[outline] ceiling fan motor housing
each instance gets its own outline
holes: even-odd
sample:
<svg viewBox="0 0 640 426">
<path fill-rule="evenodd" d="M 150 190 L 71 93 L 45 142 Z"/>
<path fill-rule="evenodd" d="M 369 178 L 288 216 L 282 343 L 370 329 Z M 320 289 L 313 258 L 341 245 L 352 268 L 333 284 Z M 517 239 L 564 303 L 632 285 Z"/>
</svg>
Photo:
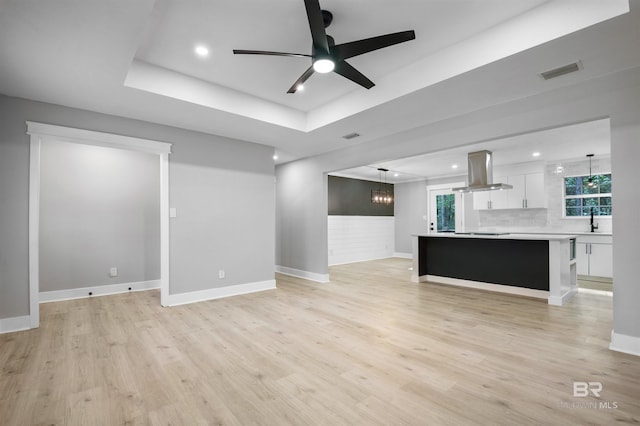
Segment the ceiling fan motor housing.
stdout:
<svg viewBox="0 0 640 426">
<path fill-rule="evenodd" d="M 333 15 L 330 11 L 324 10 L 321 11 L 324 25 L 325 28 L 329 27 L 331 24 L 333 19 Z"/>
</svg>

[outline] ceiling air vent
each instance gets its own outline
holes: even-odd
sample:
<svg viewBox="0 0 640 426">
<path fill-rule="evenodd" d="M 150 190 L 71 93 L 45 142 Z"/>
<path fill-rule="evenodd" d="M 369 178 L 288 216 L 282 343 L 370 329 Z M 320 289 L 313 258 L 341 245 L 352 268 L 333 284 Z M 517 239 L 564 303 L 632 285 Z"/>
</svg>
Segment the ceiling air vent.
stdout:
<svg viewBox="0 0 640 426">
<path fill-rule="evenodd" d="M 580 61 L 573 63 L 554 69 L 545 72 L 539 73 L 545 80 L 547 80 L 567 74 L 578 71 L 582 69 L 582 65 Z"/>
<path fill-rule="evenodd" d="M 351 139 L 356 138 L 360 136 L 360 134 L 353 132 L 355 133 L 352 133 L 342 136 L 343 138 L 348 140 Z"/>
</svg>

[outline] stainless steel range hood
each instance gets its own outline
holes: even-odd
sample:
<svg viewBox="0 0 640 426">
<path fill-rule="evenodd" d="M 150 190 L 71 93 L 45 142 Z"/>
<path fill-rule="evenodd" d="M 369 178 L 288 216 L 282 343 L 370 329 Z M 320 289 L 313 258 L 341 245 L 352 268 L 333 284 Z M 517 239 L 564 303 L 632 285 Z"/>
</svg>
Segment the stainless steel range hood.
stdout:
<svg viewBox="0 0 640 426">
<path fill-rule="evenodd" d="M 468 153 L 468 186 L 462 187 L 452 188 L 452 191 L 461 192 L 471 192 L 495 190 L 512 189 L 514 186 L 503 183 L 493 183 L 493 175 L 492 152 L 485 150 Z"/>
</svg>

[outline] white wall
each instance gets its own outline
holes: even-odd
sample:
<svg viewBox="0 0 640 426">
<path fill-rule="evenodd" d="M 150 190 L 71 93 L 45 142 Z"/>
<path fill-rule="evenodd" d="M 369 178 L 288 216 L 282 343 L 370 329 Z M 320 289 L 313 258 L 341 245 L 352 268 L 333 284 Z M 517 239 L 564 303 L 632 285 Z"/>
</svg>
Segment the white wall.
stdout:
<svg viewBox="0 0 640 426">
<path fill-rule="evenodd" d="M 128 283 L 160 279 L 160 176 L 158 156 L 140 152 L 48 140 L 41 148 L 40 229 L 40 292 L 54 291 L 110 284 Z M 119 268 L 117 277 L 109 277 L 110 266 Z"/>
<path fill-rule="evenodd" d="M 394 253 L 394 236 L 395 218 L 391 216 L 350 216 L 328 215 L 328 259 L 329 265 L 334 265 L 392 257 Z"/>
</svg>

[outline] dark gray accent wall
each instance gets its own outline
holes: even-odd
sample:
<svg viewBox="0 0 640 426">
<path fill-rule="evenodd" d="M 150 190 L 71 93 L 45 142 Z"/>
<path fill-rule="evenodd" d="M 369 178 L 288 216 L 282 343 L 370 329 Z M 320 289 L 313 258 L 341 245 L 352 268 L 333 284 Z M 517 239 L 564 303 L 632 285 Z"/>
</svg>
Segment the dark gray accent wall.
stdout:
<svg viewBox="0 0 640 426">
<path fill-rule="evenodd" d="M 380 188 L 381 184 L 377 182 L 333 176 L 328 175 L 328 215 L 378 216 L 394 216 L 394 204 L 385 205 L 379 204 L 373 204 L 371 201 L 371 191 Z M 393 184 L 382 185 L 384 189 L 390 190 L 393 194 L 394 189 Z"/>
</svg>

